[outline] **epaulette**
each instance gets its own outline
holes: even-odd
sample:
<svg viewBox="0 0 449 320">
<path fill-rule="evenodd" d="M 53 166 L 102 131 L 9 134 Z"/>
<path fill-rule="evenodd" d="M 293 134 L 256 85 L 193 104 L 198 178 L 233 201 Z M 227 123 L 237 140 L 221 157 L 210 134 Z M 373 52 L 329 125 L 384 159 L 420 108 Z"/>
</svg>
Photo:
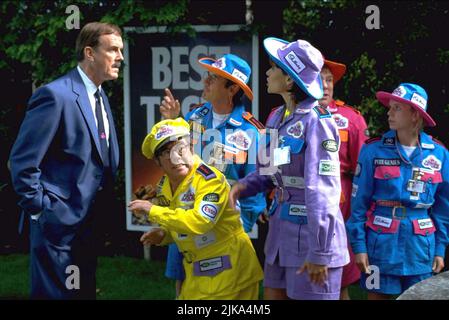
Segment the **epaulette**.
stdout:
<svg viewBox="0 0 449 320">
<path fill-rule="evenodd" d="M 365 144 L 370 144 L 374 142 L 382 140 L 381 139 L 381 137 L 372 137 L 374 138 L 367 139 L 365 142 Z"/>
<path fill-rule="evenodd" d="M 157 183 L 156 192 L 157 194 L 161 194 L 162 192 L 162 188 L 165 181 L 166 177 L 167 176 L 163 175 L 160 180 L 158 184 Z"/>
<path fill-rule="evenodd" d="M 327 118 L 331 118 L 332 116 L 332 115 L 327 109 L 320 106 L 316 106 L 312 109 L 316 112 L 320 119 Z"/>
<path fill-rule="evenodd" d="M 441 145 L 443 147 L 447 150 L 447 148 L 444 144 L 444 143 L 437 139 L 433 137 L 432 136 L 432 140 L 439 145 Z"/>
<path fill-rule="evenodd" d="M 251 124 L 259 130 L 257 131 L 263 131 L 265 128 L 265 126 L 250 113 L 245 111 L 242 115 L 244 119 L 248 121 Z"/>
<path fill-rule="evenodd" d="M 354 107 L 346 104 L 344 101 L 340 100 L 336 100 L 335 103 L 338 107 L 346 107 L 350 109 L 356 113 L 356 114 L 360 115 L 362 113 Z"/>
<path fill-rule="evenodd" d="M 202 107 L 205 103 L 196 104 L 192 103 L 193 104 L 190 104 L 189 108 L 189 112 L 199 108 Z"/>
<path fill-rule="evenodd" d="M 206 181 L 211 179 L 216 178 L 216 175 L 211 168 L 204 164 L 202 164 L 197 168 L 197 172 L 201 174 L 204 177 Z"/>
<path fill-rule="evenodd" d="M 346 105 L 344 101 L 340 100 L 335 100 L 335 104 L 340 107 L 341 106 L 342 106 Z"/>
</svg>

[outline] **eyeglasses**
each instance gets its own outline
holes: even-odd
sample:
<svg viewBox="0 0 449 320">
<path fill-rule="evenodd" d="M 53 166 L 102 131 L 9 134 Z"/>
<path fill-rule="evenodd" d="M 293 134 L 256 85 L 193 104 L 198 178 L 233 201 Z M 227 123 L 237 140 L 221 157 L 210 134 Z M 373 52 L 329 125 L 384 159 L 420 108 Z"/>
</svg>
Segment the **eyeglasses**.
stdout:
<svg viewBox="0 0 449 320">
<path fill-rule="evenodd" d="M 169 159 L 172 153 L 172 151 L 175 152 L 177 152 L 179 156 L 182 156 L 186 151 L 189 147 L 188 143 L 184 142 L 183 140 L 172 145 L 171 147 L 167 148 L 160 153 L 159 157 L 163 159 Z"/>
<path fill-rule="evenodd" d="M 206 71 L 203 75 L 203 79 L 210 82 L 214 82 L 218 79 L 221 78 L 221 77 L 213 73 L 207 72 Z"/>
</svg>

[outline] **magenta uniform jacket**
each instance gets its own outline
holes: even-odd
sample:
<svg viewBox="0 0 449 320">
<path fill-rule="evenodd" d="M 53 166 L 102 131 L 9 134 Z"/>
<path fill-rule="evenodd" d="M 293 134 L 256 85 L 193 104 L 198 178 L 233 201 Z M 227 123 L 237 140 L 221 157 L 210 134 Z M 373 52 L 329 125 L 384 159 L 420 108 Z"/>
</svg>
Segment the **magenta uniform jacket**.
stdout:
<svg viewBox="0 0 449 320">
<path fill-rule="evenodd" d="M 276 188 L 275 196 L 270 211 L 269 229 L 265 245 L 266 262 L 273 264 L 278 256 L 281 267 L 301 267 L 305 261 L 330 267 L 341 267 L 349 262 L 345 229 L 343 218 L 339 208 L 340 194 L 340 170 L 338 153 L 339 141 L 338 129 L 329 112 L 317 104 L 316 100 L 310 98 L 301 102 L 294 113 L 289 115 L 282 123 L 285 106 L 280 107 L 272 112 L 267 122 L 267 133 L 271 137 L 264 149 L 260 148 L 261 152 L 265 151 L 265 157 L 259 153 L 257 169 L 239 182 L 248 187 L 240 196 L 245 197 Z M 287 150 L 290 158 L 289 163 L 274 166 L 276 158 L 283 159 Z M 278 152 L 273 150 L 277 143 Z M 281 147 L 284 151 L 280 152 Z"/>
</svg>

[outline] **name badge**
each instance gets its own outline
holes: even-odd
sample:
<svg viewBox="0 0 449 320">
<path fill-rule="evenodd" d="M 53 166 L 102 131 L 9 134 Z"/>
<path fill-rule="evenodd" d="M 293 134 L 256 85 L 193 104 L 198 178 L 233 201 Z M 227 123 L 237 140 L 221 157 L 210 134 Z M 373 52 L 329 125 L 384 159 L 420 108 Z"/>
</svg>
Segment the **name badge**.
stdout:
<svg viewBox="0 0 449 320">
<path fill-rule="evenodd" d="M 307 210 L 305 205 L 299 205 L 291 204 L 289 210 L 289 215 L 294 216 L 300 216 L 307 217 Z"/>
<path fill-rule="evenodd" d="M 390 228 L 390 227 L 392 223 L 392 219 L 390 218 L 379 216 L 375 216 L 373 223 L 375 225 L 381 226 L 383 227 Z"/>
<path fill-rule="evenodd" d="M 278 148 L 274 149 L 274 166 L 278 166 L 291 163 L 290 162 L 290 146 L 285 146 L 287 147 Z"/>
<path fill-rule="evenodd" d="M 199 235 L 194 237 L 195 244 L 197 248 L 202 248 L 206 246 L 210 245 L 216 242 L 216 237 L 214 232 L 210 232 L 205 234 Z"/>
<path fill-rule="evenodd" d="M 422 193 L 425 192 L 425 182 L 423 181 L 416 180 L 412 180 L 410 179 L 407 184 L 407 191 L 412 192 Z"/>
</svg>

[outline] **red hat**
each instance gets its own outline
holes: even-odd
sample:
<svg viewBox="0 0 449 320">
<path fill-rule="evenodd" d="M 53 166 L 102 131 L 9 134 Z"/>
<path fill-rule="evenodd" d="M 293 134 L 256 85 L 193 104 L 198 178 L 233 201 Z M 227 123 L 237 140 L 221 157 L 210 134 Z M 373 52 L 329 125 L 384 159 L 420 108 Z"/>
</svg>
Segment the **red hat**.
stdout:
<svg viewBox="0 0 449 320">
<path fill-rule="evenodd" d="M 334 84 L 342 78 L 346 71 L 346 65 L 329 60 L 324 59 L 324 66 L 328 68 L 331 72 L 333 76 L 333 80 Z"/>
</svg>

